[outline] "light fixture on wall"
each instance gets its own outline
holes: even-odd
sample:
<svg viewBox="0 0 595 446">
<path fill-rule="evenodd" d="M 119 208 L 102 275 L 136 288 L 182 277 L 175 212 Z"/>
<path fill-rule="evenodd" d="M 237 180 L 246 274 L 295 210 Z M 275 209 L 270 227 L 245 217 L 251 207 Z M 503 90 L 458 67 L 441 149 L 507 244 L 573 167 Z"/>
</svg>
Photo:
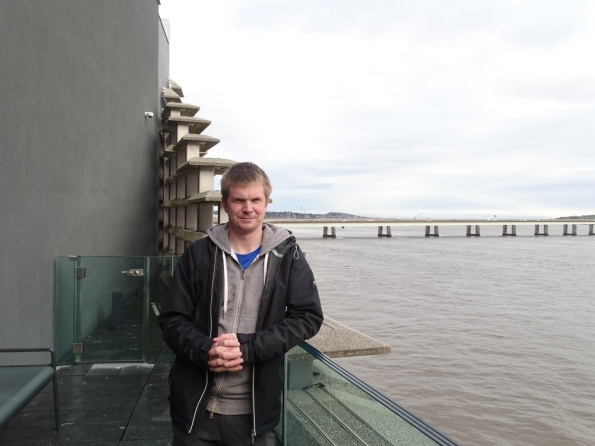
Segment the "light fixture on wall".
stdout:
<svg viewBox="0 0 595 446">
<path fill-rule="evenodd" d="M 148 118 L 153 118 L 154 114 L 153 112 L 145 112 L 145 117 Z"/>
</svg>

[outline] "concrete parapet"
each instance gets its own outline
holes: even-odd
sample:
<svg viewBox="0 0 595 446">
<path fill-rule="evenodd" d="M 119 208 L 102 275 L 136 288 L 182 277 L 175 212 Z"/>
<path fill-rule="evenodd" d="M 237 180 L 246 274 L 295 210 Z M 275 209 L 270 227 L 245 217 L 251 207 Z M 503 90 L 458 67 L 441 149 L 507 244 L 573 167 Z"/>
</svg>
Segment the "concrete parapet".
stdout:
<svg viewBox="0 0 595 446">
<path fill-rule="evenodd" d="M 331 358 L 360 356 L 390 354 L 391 350 L 390 346 L 360 332 L 346 326 L 331 318 L 325 317 L 325 320 L 318 334 L 306 342 Z"/>
<path fill-rule="evenodd" d="M 305 342 L 331 358 L 362 356 L 373 355 L 390 354 L 391 350 L 390 346 L 346 326 L 333 319 L 326 317 L 317 335 Z M 288 380 L 287 385 L 288 389 L 301 389 L 311 386 L 313 381 L 313 357 L 300 348 L 296 348 L 287 353 L 288 369 Z"/>
</svg>

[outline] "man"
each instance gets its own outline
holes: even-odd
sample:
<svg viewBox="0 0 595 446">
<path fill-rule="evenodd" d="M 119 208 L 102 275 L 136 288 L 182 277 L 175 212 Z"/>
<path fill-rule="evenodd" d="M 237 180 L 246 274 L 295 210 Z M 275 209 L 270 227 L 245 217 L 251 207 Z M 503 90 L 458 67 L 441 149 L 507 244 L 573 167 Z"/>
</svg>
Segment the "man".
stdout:
<svg viewBox="0 0 595 446">
<path fill-rule="evenodd" d="M 280 398 L 283 385 L 283 354 L 300 342 L 317 334 L 323 320 L 319 297 L 313 274 L 294 238 L 289 231 L 263 222 L 272 188 L 266 173 L 253 163 L 237 163 L 224 174 L 221 181 L 222 204 L 229 217 L 229 223 L 215 226 L 208 231 L 208 236 L 192 244 L 179 260 L 159 320 L 167 345 L 177 354 L 170 373 L 170 408 L 174 433 L 174 445 L 274 445 L 273 430 L 280 419 Z"/>
</svg>

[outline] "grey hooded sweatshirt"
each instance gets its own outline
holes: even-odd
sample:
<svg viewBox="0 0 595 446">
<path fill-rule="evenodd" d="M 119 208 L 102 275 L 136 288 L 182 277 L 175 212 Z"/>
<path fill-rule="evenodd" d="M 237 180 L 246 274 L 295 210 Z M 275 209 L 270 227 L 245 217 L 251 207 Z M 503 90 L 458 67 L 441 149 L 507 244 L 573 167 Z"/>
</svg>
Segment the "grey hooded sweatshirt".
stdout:
<svg viewBox="0 0 595 446">
<path fill-rule="evenodd" d="M 269 254 L 274 255 L 274 249 L 281 243 L 290 237 L 291 233 L 286 229 L 263 223 L 263 238 L 260 253 L 244 271 L 230 247 L 227 224 L 215 226 L 209 229 L 208 235 L 211 239 L 221 250 L 221 254 L 224 258 L 224 275 L 223 293 L 220 297 L 221 304 L 218 331 L 218 336 L 227 333 L 254 333 L 256 329 L 257 319 L 265 282 L 265 275 Z M 252 412 L 251 380 L 252 376 L 252 365 L 243 365 L 243 369 L 236 372 L 223 372 L 215 374 L 212 390 L 212 394 L 207 406 L 207 411 L 228 415 L 248 414 Z"/>
</svg>

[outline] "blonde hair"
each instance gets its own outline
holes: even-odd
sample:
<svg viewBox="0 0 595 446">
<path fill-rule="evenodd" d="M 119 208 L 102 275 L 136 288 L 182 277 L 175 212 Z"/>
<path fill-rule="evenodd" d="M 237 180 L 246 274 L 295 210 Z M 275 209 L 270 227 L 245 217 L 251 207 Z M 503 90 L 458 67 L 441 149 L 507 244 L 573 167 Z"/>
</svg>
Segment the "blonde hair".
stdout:
<svg viewBox="0 0 595 446">
<path fill-rule="evenodd" d="M 265 197 L 268 201 L 272 192 L 272 186 L 266 173 L 257 165 L 251 162 L 241 162 L 234 165 L 223 174 L 221 181 L 221 191 L 223 200 L 226 200 L 230 192 L 231 187 L 238 185 L 243 186 L 253 183 L 261 184 L 263 186 Z"/>
</svg>

